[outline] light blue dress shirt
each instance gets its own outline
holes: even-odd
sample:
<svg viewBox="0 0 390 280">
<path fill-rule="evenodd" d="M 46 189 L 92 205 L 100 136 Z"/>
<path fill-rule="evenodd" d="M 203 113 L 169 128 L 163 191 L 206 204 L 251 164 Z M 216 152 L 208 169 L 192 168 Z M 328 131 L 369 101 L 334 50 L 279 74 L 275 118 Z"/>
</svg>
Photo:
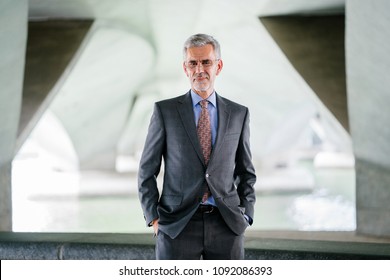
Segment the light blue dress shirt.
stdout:
<svg viewBox="0 0 390 280">
<path fill-rule="evenodd" d="M 216 95 L 214 91 L 207 99 L 209 101 L 208 108 L 210 119 L 211 126 L 212 140 L 212 146 L 214 146 L 217 134 L 218 124 L 217 104 L 216 99 Z M 199 103 L 199 102 L 203 100 L 202 97 L 201 97 L 191 90 L 191 95 L 193 104 L 193 108 L 195 117 L 195 123 L 197 127 L 198 122 L 201 112 L 201 107 Z"/>
<path fill-rule="evenodd" d="M 207 107 L 209 112 L 211 126 L 212 142 L 212 147 L 214 147 L 215 142 L 217 134 L 218 124 L 217 104 L 215 91 L 206 99 L 210 102 L 209 103 Z M 201 113 L 201 107 L 199 102 L 203 100 L 203 98 L 201 97 L 192 90 L 191 91 L 191 95 L 196 127 Z M 213 196 L 210 196 L 206 202 L 203 203 L 205 204 L 209 204 L 215 206 L 216 206 L 216 204 Z"/>
</svg>

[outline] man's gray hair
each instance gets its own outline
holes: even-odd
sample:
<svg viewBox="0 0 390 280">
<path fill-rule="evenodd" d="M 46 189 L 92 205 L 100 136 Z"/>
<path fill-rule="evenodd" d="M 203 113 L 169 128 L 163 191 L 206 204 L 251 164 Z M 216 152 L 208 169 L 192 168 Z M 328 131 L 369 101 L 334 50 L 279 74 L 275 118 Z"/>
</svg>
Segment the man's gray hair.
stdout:
<svg viewBox="0 0 390 280">
<path fill-rule="evenodd" d="M 184 60 L 186 60 L 187 54 L 187 50 L 188 48 L 197 47 L 201 47 L 209 44 L 213 46 L 214 52 L 217 60 L 221 58 L 221 54 L 220 45 L 218 41 L 213 37 L 211 35 L 203 34 L 195 34 L 190 37 L 186 40 L 184 44 L 183 55 Z"/>
</svg>

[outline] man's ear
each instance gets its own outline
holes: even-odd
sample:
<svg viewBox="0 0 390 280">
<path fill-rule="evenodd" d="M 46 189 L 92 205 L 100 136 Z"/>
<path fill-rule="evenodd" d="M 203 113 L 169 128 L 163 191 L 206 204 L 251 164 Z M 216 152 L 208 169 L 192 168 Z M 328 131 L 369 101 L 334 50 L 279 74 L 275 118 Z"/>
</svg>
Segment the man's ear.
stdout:
<svg viewBox="0 0 390 280">
<path fill-rule="evenodd" d="M 185 62 L 183 62 L 183 69 L 187 77 L 189 77 L 189 76 L 186 66 L 185 67 Z"/>
<path fill-rule="evenodd" d="M 216 76 L 217 74 L 218 76 L 221 71 L 223 67 L 223 62 L 221 58 L 220 60 L 218 60 L 217 68 L 216 72 Z"/>
</svg>

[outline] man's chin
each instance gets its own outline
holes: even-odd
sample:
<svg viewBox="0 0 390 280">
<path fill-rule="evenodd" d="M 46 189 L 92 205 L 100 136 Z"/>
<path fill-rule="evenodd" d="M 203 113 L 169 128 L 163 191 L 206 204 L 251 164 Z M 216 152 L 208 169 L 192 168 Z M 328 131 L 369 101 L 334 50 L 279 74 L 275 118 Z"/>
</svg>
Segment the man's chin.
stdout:
<svg viewBox="0 0 390 280">
<path fill-rule="evenodd" d="M 207 92 L 209 90 L 210 86 L 209 85 L 199 86 L 201 85 L 196 86 L 198 85 L 194 85 L 194 89 L 199 92 Z"/>
<path fill-rule="evenodd" d="M 202 96 L 205 96 L 203 95 L 207 94 L 208 91 L 205 89 L 196 89 L 195 87 L 195 91 Z"/>
</svg>

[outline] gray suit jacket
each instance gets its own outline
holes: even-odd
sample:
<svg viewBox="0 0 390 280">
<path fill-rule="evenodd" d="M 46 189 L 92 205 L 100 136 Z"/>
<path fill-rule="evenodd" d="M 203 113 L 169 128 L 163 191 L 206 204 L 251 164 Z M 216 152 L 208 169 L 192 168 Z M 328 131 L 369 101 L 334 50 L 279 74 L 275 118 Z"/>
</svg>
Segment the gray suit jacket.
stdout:
<svg viewBox="0 0 390 280">
<path fill-rule="evenodd" d="M 173 238 L 177 237 L 191 218 L 197 209 L 202 197 L 206 180 L 220 212 L 226 223 L 233 232 L 238 235 L 242 234 L 248 225 L 243 213 L 254 218 L 254 211 L 255 195 L 254 186 L 256 179 L 255 171 L 251 159 L 251 154 L 249 142 L 249 112 L 247 108 L 217 95 L 218 119 L 218 128 L 216 140 L 208 166 L 205 166 L 197 134 L 191 96 L 187 94 L 171 99 L 158 102 L 155 105 L 148 132 L 144 149 L 140 163 L 138 180 L 139 196 L 146 222 L 148 226 L 153 219 L 159 218 L 159 229 Z M 161 196 L 158 190 L 156 179 L 160 171 L 162 160 L 164 158 L 164 178 Z"/>
</svg>

